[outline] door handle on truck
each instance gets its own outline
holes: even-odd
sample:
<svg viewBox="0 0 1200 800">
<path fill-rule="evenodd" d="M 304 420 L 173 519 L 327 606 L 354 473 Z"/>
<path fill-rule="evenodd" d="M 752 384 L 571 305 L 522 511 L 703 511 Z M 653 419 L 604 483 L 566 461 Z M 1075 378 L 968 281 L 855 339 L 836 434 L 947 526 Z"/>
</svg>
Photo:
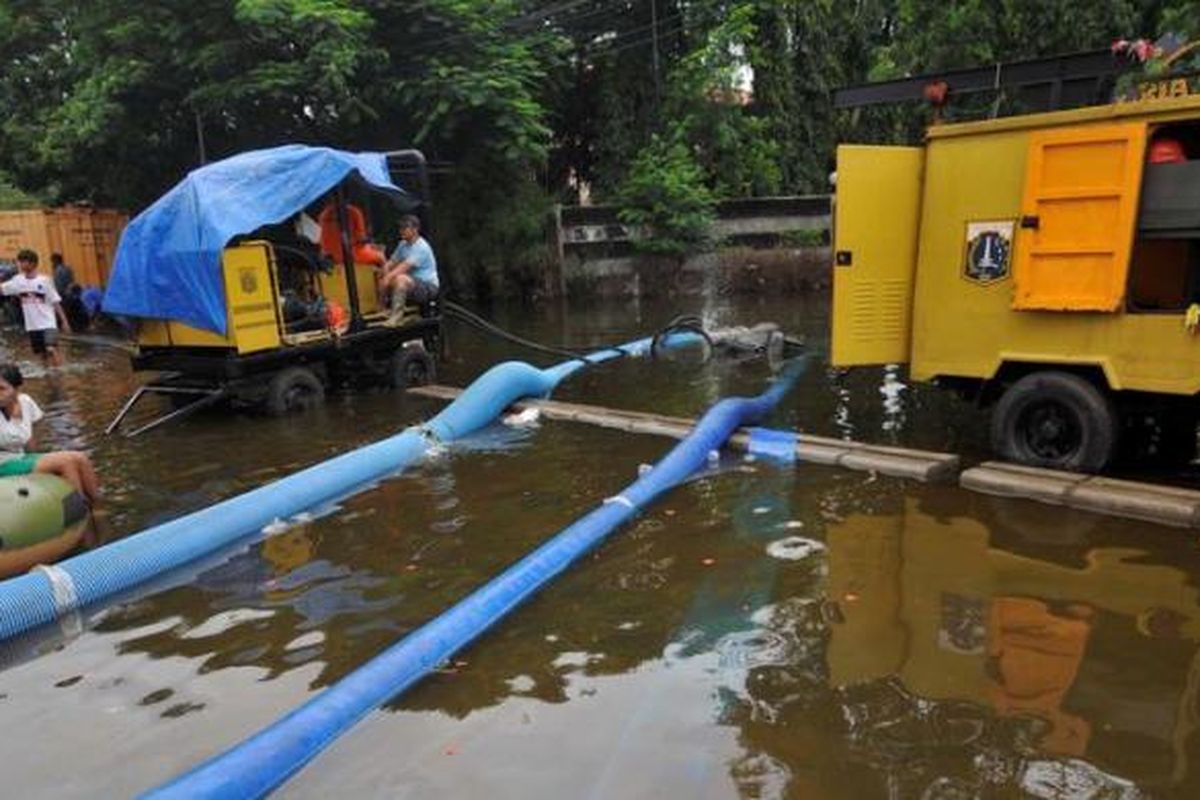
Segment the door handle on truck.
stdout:
<svg viewBox="0 0 1200 800">
<path fill-rule="evenodd" d="M 1020 228 L 1027 229 L 1037 230 L 1040 226 L 1040 217 L 1036 215 L 1025 215 L 1021 217 L 1020 224 Z"/>
<path fill-rule="evenodd" d="M 851 251 L 845 250 L 840 250 L 835 252 L 835 266 L 852 266 L 852 255 Z"/>
</svg>

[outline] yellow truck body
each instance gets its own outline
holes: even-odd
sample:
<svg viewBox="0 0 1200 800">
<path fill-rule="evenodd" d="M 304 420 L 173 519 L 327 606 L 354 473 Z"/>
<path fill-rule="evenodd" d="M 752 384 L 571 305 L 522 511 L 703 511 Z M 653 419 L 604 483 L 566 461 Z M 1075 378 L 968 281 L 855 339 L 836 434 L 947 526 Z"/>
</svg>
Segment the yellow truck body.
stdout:
<svg viewBox="0 0 1200 800">
<path fill-rule="evenodd" d="M 1193 229 L 1181 222 L 1179 230 L 1144 230 L 1144 182 L 1173 180 L 1200 195 L 1200 171 L 1200 151 L 1189 162 L 1147 165 L 1148 144 L 1167 129 L 1200 140 L 1200 95 L 930 127 L 923 147 L 841 146 L 838 151 L 831 361 L 838 367 L 907 362 L 914 380 L 976 381 L 997 389 L 1035 370 L 1054 368 L 1088 379 L 1109 403 L 1130 392 L 1193 398 L 1200 390 L 1200 338 L 1187 310 L 1199 299 L 1200 205 Z"/>
<path fill-rule="evenodd" d="M 277 268 L 271 243 L 263 241 L 252 241 L 225 248 L 222 261 L 226 301 L 227 328 L 225 336 L 176 321 L 143 319 L 139 328 L 138 345 L 144 347 L 165 347 L 216 348 L 233 350 L 240 354 L 250 354 L 284 346 L 284 327 L 281 318 Z M 364 314 L 375 315 L 383 311 L 376 288 L 373 268 L 366 264 L 355 264 L 360 309 Z M 349 292 L 344 270 L 340 268 L 316 274 L 317 288 L 322 296 L 338 302 L 345 308 L 350 307 Z"/>
<path fill-rule="evenodd" d="M 225 249 L 222 262 L 226 299 L 227 327 L 225 336 L 175 321 L 145 319 L 139 327 L 137 344 L 141 347 L 202 347 L 235 350 L 242 355 L 280 347 L 282 329 L 271 246 L 266 242 L 248 242 Z"/>
</svg>

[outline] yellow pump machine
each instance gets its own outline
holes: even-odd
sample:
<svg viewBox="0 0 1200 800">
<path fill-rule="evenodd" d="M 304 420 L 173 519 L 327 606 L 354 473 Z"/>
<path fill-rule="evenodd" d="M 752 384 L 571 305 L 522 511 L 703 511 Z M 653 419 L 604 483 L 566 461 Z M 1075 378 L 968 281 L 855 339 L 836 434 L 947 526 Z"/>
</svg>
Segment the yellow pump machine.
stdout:
<svg viewBox="0 0 1200 800">
<path fill-rule="evenodd" d="M 923 145 L 913 147 L 841 146 L 837 152 L 832 360 L 837 367 L 907 362 L 914 380 L 938 382 L 993 407 L 992 446 L 1005 458 L 1027 464 L 1089 471 L 1104 468 L 1121 447 L 1133 453 L 1191 457 L 1195 449 L 1200 365 L 1200 97 L 1186 81 L 1173 96 L 929 127 Z"/>
<path fill-rule="evenodd" d="M 374 266 L 363 262 L 363 243 L 351 241 L 351 213 L 366 225 L 364 211 L 348 202 L 346 191 L 358 186 L 351 175 L 322 201 L 337 224 L 329 230 L 329 253 L 322 254 L 315 243 L 288 234 L 290 223 L 263 227 L 229 243 L 220 253 L 220 280 L 223 291 L 225 331 L 221 333 L 197 327 L 177 318 L 139 318 L 132 368 L 155 373 L 155 378 L 137 388 L 108 426 L 106 433 L 116 432 L 142 398 L 154 394 L 168 397 L 174 409 L 125 433 L 131 437 L 202 408 L 224 402 L 259 407 L 276 416 L 322 404 L 328 387 L 368 379 L 398 388 L 432 381 L 441 339 L 441 314 L 436 298 L 412 309 L 413 314 L 390 317 L 379 298 Z M 429 197 L 426 163 L 420 151 L 405 150 L 384 154 L 389 175 L 413 175 L 412 191 L 405 193 L 411 214 L 427 216 Z"/>
</svg>

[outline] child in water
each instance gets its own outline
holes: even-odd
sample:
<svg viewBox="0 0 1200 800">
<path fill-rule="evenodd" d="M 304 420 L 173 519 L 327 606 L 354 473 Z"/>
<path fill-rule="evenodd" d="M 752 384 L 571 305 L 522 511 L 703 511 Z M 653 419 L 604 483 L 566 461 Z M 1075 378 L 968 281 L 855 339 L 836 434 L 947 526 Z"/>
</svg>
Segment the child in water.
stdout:
<svg viewBox="0 0 1200 800">
<path fill-rule="evenodd" d="M 60 451 L 45 453 L 27 453 L 26 448 L 34 444 L 32 425 L 44 417 L 44 413 L 30 396 L 18 391 L 24 378 L 16 364 L 0 364 L 0 477 L 40 473 L 56 475 L 71 483 L 92 506 L 96 505 L 100 495 L 98 479 L 88 456 L 80 451 Z"/>
</svg>

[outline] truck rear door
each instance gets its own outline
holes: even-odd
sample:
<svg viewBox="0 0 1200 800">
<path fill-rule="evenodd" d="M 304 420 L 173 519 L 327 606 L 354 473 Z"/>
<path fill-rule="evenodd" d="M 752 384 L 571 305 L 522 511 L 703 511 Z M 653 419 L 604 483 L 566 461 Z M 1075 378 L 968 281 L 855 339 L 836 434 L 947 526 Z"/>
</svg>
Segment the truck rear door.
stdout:
<svg viewBox="0 0 1200 800">
<path fill-rule="evenodd" d="M 1014 272 L 1016 290 L 1012 307 L 1019 310 L 1116 311 L 1122 307 L 1133 240 L 1146 140 L 1146 124 L 1136 122 L 1049 129 L 1030 134 L 1024 193 L 1016 242 Z"/>
<path fill-rule="evenodd" d="M 909 358 L 912 302 L 919 231 L 924 148 L 844 145 L 837 149 L 837 182 L 834 215 L 834 268 L 831 362 L 840 367 L 908 362 Z"/>
</svg>

